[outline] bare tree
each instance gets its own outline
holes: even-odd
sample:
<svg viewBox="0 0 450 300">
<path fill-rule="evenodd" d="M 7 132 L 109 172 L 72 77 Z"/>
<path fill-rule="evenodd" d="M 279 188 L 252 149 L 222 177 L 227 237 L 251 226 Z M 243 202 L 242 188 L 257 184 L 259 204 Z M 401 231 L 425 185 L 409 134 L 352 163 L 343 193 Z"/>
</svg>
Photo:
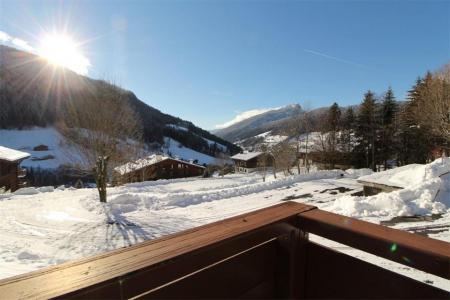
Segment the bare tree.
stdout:
<svg viewBox="0 0 450 300">
<path fill-rule="evenodd" d="M 310 144 L 310 137 L 313 127 L 313 119 L 311 113 L 311 112 L 306 106 L 303 114 L 303 118 L 301 119 L 303 131 L 304 131 L 304 138 L 305 143 L 304 152 L 305 153 L 304 158 L 304 166 L 306 170 L 308 174 L 310 170 L 309 158 L 310 148 L 309 142 Z M 300 142 L 300 152 L 303 152 L 302 148 Z"/>
<path fill-rule="evenodd" d="M 267 173 L 269 166 L 272 166 L 274 178 L 276 178 L 276 171 L 274 159 L 272 154 L 269 150 L 268 146 L 266 144 L 262 144 L 258 149 L 262 154 L 258 157 L 257 164 L 259 172 L 262 176 L 263 182 L 265 182 Z"/>
<path fill-rule="evenodd" d="M 267 160 L 268 156 L 264 153 L 257 158 L 257 163 L 258 171 L 262 178 L 263 182 L 265 182 L 266 178 L 268 161 Z"/>
<path fill-rule="evenodd" d="M 125 91 L 114 85 L 101 81 L 91 90 L 91 97 L 84 99 L 84 103 L 71 103 L 68 107 L 64 121 L 59 124 L 60 131 L 65 138 L 67 148 L 72 160 L 83 170 L 91 170 L 95 179 L 101 202 L 107 202 L 106 186 L 112 169 L 120 164 L 137 158 L 143 148 L 141 142 L 142 138 L 140 122 L 136 114 L 127 102 Z"/>
<path fill-rule="evenodd" d="M 229 155 L 226 154 L 222 152 L 218 152 L 215 157 L 214 161 L 214 165 L 217 166 L 219 176 L 223 177 L 227 172 L 229 168 L 228 169 L 227 163 L 230 159 Z"/>
<path fill-rule="evenodd" d="M 272 147 L 271 152 L 271 153 L 274 158 L 274 163 L 276 167 L 283 171 L 284 175 L 286 176 L 292 174 L 291 169 L 292 164 L 295 160 L 295 150 L 290 144 L 288 140 L 286 140 Z"/>
<path fill-rule="evenodd" d="M 423 101 L 423 109 L 420 113 L 421 118 L 424 123 L 429 125 L 429 127 L 434 135 L 440 138 L 448 145 L 450 142 L 450 62 L 433 75 L 430 88 L 424 93 L 428 94 L 427 101 Z"/>
<path fill-rule="evenodd" d="M 297 169 L 299 175 L 301 171 L 301 162 L 300 158 L 304 155 L 304 159 L 303 163 L 309 173 L 308 150 L 310 134 L 313 127 L 313 123 L 311 113 L 309 107 L 309 103 L 306 103 L 303 110 L 298 110 L 291 120 L 287 125 L 287 132 L 288 136 L 292 138 L 296 142 L 295 152 Z"/>
<path fill-rule="evenodd" d="M 301 141 L 302 134 L 304 133 L 303 114 L 301 110 L 298 110 L 287 125 L 287 132 L 288 136 L 294 140 L 296 144 L 296 148 L 295 146 L 296 152 L 296 163 L 298 171 L 298 174 L 300 174 L 301 167 L 300 166 Z"/>
</svg>

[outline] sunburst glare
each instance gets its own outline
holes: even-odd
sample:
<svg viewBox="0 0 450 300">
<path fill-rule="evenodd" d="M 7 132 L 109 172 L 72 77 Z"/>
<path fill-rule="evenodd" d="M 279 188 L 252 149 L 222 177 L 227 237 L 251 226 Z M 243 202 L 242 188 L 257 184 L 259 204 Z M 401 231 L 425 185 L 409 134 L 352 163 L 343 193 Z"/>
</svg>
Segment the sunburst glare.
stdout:
<svg viewBox="0 0 450 300">
<path fill-rule="evenodd" d="M 84 75 L 88 73 L 88 69 L 91 65 L 89 59 L 84 56 L 79 48 L 77 43 L 69 36 L 64 34 L 50 34 L 42 38 L 38 50 L 38 54 L 43 57 L 51 63 L 56 65 L 65 67 L 79 74 Z"/>
</svg>

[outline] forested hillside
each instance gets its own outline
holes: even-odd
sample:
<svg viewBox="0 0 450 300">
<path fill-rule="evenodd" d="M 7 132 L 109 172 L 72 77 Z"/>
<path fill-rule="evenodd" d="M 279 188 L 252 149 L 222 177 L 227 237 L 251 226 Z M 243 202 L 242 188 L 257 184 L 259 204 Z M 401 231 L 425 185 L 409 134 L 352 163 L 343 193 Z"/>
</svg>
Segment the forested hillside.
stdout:
<svg viewBox="0 0 450 300">
<path fill-rule="evenodd" d="M 50 65 L 40 57 L 5 46 L 0 45 L 0 129 L 18 129 L 36 126 L 44 127 L 54 125 L 63 118 L 69 107 L 77 107 L 77 111 L 83 109 L 83 99 L 96 99 L 96 94 L 100 93 L 102 89 L 112 89 L 116 87 L 102 81 L 91 79 L 68 70 Z M 142 125 L 144 141 L 148 143 L 155 142 L 162 144 L 165 136 L 175 139 L 187 147 L 212 156 L 216 155 L 223 148 L 214 146 L 214 142 L 226 146 L 231 154 L 238 152 L 238 147 L 196 126 L 191 122 L 163 113 L 141 101 L 130 91 L 123 91 L 124 99 L 134 110 L 140 119 Z M 180 131 L 168 124 L 181 126 L 188 129 Z"/>
</svg>

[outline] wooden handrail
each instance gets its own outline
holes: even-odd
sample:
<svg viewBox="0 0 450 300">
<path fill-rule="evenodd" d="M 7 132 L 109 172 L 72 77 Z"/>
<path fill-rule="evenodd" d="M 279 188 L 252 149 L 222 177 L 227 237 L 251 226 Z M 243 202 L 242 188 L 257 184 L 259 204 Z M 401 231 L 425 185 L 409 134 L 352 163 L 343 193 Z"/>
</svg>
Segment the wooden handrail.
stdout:
<svg viewBox="0 0 450 300">
<path fill-rule="evenodd" d="M 299 215 L 301 228 L 306 231 L 349 246 L 402 264 L 429 273 L 448 279 L 450 279 L 450 244 L 446 242 L 399 230 L 324 211 L 318 209 L 305 212 Z"/>
</svg>

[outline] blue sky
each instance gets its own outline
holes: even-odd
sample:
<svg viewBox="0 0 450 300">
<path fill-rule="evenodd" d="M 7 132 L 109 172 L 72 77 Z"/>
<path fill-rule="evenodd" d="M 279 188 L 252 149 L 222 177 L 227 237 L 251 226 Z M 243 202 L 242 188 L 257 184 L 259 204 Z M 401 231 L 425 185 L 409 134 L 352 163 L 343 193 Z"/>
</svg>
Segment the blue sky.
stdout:
<svg viewBox="0 0 450 300">
<path fill-rule="evenodd" d="M 450 1 L 204 1 L 36 1 L 0 0 L 0 30 L 12 36 L 28 42 L 34 48 L 45 31 L 65 31 L 76 40 L 83 42 L 82 51 L 91 63 L 88 76 L 114 80 L 135 93 L 140 99 L 164 112 L 187 119 L 206 129 L 211 129 L 234 118 L 237 113 L 253 109 L 276 107 L 297 102 L 311 108 L 329 105 L 336 100 L 340 105 L 358 104 L 367 88 L 381 94 L 391 84 L 398 98 L 402 98 L 418 76 L 429 70 L 434 70 L 450 61 Z"/>
</svg>

